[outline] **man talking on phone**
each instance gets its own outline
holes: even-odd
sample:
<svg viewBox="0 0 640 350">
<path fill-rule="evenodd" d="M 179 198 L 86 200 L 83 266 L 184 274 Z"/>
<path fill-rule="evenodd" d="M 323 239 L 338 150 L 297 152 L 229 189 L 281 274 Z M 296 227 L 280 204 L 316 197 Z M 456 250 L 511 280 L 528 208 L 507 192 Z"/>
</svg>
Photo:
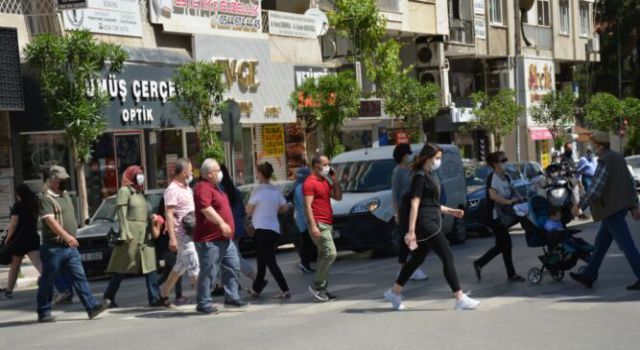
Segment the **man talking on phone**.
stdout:
<svg viewBox="0 0 640 350">
<path fill-rule="evenodd" d="M 333 214 L 331 204 L 331 197 L 339 202 L 342 198 L 342 192 L 335 173 L 330 166 L 329 157 L 318 153 L 311 160 L 312 175 L 308 177 L 303 186 L 305 214 L 311 237 L 318 250 L 317 274 L 309 289 L 312 295 L 319 301 L 325 302 L 336 298 L 336 296 L 328 292 L 327 288 L 329 275 L 331 267 L 336 258 L 337 253 L 333 239 Z"/>
</svg>

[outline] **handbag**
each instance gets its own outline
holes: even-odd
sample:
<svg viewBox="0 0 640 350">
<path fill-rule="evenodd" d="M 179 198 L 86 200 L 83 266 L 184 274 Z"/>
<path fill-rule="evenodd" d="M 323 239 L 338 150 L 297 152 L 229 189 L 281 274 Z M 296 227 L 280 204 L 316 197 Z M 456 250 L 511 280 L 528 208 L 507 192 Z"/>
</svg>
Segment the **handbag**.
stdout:
<svg viewBox="0 0 640 350">
<path fill-rule="evenodd" d="M 255 228 L 253 225 L 251 220 L 250 219 L 246 219 L 244 223 L 245 231 L 248 237 L 254 237 L 255 235 Z"/>
<path fill-rule="evenodd" d="M 496 203 L 498 214 L 498 219 L 497 219 L 501 226 L 505 228 L 509 228 L 515 225 L 519 222 L 519 218 L 516 214 L 514 209 L 512 205 L 501 205 Z"/>
<path fill-rule="evenodd" d="M 193 211 L 185 215 L 182 219 L 182 225 L 184 229 L 186 235 L 191 236 L 192 236 L 195 230 L 196 222 L 195 212 Z"/>
<path fill-rule="evenodd" d="M 124 242 L 120 238 L 120 232 L 115 230 L 112 226 L 108 232 L 106 237 L 107 241 L 109 247 L 112 247 L 120 245 Z"/>
<path fill-rule="evenodd" d="M 0 234 L 0 265 L 7 265 L 11 263 L 12 258 L 10 253 L 9 252 L 9 248 L 5 243 L 6 238 L 7 234 L 7 230 L 6 229 L 1 233 Z"/>
</svg>

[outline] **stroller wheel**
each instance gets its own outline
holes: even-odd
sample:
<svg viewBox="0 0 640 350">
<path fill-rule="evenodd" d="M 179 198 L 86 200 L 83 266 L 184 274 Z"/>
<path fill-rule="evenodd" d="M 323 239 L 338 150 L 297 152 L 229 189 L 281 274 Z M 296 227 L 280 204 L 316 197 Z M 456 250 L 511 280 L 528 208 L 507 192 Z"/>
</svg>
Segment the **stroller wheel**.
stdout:
<svg viewBox="0 0 640 350">
<path fill-rule="evenodd" d="M 542 280 L 542 273 L 541 269 L 537 268 L 531 268 L 528 273 L 528 281 L 533 284 L 539 284 Z"/>
<path fill-rule="evenodd" d="M 559 271 L 551 272 L 551 276 L 553 280 L 557 282 L 561 281 L 564 277 L 565 276 L 565 272 L 562 270 Z"/>
</svg>

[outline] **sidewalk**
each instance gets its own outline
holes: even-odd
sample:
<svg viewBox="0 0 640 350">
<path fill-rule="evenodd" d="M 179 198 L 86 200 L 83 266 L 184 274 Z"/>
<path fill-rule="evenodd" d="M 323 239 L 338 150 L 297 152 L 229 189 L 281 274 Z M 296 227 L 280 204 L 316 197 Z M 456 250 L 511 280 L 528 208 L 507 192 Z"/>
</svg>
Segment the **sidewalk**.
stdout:
<svg viewBox="0 0 640 350">
<path fill-rule="evenodd" d="M 39 276 L 39 272 L 37 270 L 31 263 L 27 257 L 25 257 L 22 264 L 19 277 L 17 281 L 15 286 L 14 291 L 32 289 L 37 287 L 37 281 Z M 9 271 L 10 270 L 8 265 L 0 265 L 0 288 L 6 288 L 8 279 Z"/>
</svg>

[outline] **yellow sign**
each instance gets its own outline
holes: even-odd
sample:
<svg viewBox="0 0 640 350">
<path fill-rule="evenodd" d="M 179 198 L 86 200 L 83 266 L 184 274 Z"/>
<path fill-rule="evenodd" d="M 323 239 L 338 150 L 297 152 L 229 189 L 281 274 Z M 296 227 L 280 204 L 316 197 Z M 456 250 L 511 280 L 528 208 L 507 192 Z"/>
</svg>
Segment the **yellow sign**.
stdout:
<svg viewBox="0 0 640 350">
<path fill-rule="evenodd" d="M 263 156 L 280 156 L 284 154 L 284 128 L 282 124 L 269 124 L 267 125 L 263 125 L 262 129 L 263 147 Z"/>
</svg>

